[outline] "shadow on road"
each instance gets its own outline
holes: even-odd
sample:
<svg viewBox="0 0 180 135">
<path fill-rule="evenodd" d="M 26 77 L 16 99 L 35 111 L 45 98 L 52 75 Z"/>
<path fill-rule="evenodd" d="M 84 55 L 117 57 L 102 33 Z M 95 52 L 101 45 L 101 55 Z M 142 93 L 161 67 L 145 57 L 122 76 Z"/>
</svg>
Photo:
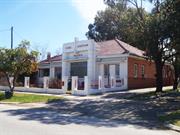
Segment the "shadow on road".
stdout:
<svg viewBox="0 0 180 135">
<path fill-rule="evenodd" d="M 16 116 L 20 116 L 20 120 L 33 120 L 41 122 L 45 124 L 61 124 L 59 125 L 74 124 L 72 123 L 78 124 L 89 125 L 98 127 L 100 126 L 115 127 L 121 125 L 126 125 L 131 124 L 137 126 L 137 128 L 145 127 L 151 129 L 162 129 L 162 123 L 158 120 L 158 116 L 167 112 L 180 109 L 180 93 L 166 93 L 160 96 L 148 95 L 150 96 L 141 95 L 130 93 L 114 93 L 103 96 L 99 99 L 73 100 L 63 100 L 51 102 L 47 103 L 47 107 L 37 108 L 25 109 L 9 110 L 3 111 L 9 113 L 9 115 Z"/>
</svg>

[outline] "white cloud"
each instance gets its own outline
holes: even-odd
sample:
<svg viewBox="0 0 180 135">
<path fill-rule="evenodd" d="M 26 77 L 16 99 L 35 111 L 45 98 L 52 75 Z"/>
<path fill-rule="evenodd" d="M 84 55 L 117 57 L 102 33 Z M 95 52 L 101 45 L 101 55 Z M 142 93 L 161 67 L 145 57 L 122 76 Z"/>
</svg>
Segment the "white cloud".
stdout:
<svg viewBox="0 0 180 135">
<path fill-rule="evenodd" d="M 103 2 L 103 0 L 71 0 L 72 4 L 77 10 L 82 17 L 89 23 L 93 22 L 94 18 L 97 13 L 97 11 L 102 10 L 104 10 L 106 6 Z"/>
</svg>

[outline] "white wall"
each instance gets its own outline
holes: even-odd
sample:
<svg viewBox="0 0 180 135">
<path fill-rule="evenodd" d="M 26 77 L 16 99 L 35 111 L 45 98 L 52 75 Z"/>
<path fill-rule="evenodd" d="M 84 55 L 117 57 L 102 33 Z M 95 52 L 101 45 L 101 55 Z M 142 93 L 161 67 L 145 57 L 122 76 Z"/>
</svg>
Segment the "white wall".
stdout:
<svg viewBox="0 0 180 135">
<path fill-rule="evenodd" d="M 70 63 L 75 62 L 87 61 L 87 73 L 89 84 L 89 88 L 91 83 L 91 82 L 95 80 L 96 78 L 96 51 L 95 44 L 94 40 L 81 40 L 83 41 L 78 41 L 64 44 L 63 46 L 62 63 L 62 77 L 65 76 L 70 76 Z"/>
<path fill-rule="evenodd" d="M 126 55 L 120 55 L 118 58 L 117 56 L 113 58 L 114 57 L 109 57 L 107 56 L 103 58 L 101 58 L 101 62 L 98 62 L 98 67 L 99 65 L 98 71 L 99 69 L 98 74 L 98 75 L 103 76 L 104 74 L 104 64 L 110 64 L 110 72 L 111 76 L 114 76 L 115 72 L 115 70 L 114 72 L 115 68 L 114 65 L 117 64 L 121 65 L 119 66 L 120 70 L 119 69 L 120 78 L 124 78 L 124 89 L 125 89 L 129 88 L 127 87 L 128 83 L 127 85 L 128 73 L 128 61 L 127 57 L 129 56 Z"/>
<path fill-rule="evenodd" d="M 124 62 L 120 63 L 120 78 L 124 78 L 124 88 L 127 89 L 128 89 L 128 60 L 127 58 Z"/>
<path fill-rule="evenodd" d="M 28 92 L 37 93 L 41 93 L 56 94 L 65 94 L 65 91 L 61 89 L 51 89 L 37 88 L 31 88 L 19 87 L 15 87 L 15 91 L 22 92 Z M 2 90 L 6 90 L 10 88 L 7 86 L 0 86 L 1 91 Z"/>
</svg>

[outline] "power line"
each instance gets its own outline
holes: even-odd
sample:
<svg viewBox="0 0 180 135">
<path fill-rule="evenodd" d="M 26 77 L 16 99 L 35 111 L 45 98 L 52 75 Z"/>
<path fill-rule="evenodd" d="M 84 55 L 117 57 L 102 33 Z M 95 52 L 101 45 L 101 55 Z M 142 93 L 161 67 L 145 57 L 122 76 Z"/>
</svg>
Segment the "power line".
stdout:
<svg viewBox="0 0 180 135">
<path fill-rule="evenodd" d="M 11 33 L 10 37 L 11 45 L 11 49 L 13 49 L 13 26 L 9 29 L 1 29 L 0 32 L 10 31 Z"/>
<path fill-rule="evenodd" d="M 14 29 L 14 33 L 21 39 L 26 39 L 24 37 L 15 30 Z"/>
<path fill-rule="evenodd" d="M 12 29 L 1 29 L 0 32 L 4 32 L 9 31 Z"/>
</svg>

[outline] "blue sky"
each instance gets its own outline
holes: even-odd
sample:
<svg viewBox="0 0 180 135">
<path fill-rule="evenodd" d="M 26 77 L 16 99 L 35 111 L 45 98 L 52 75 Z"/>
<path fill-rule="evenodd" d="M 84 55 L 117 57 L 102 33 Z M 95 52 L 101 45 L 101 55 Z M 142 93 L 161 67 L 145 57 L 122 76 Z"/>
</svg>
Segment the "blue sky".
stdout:
<svg viewBox="0 0 180 135">
<path fill-rule="evenodd" d="M 21 40 L 25 39 L 30 41 L 33 48 L 44 52 L 49 51 L 54 55 L 56 54 L 57 50 L 61 50 L 58 48 L 61 48 L 63 43 L 74 41 L 74 37 L 78 37 L 81 40 L 86 38 L 85 34 L 87 31 L 88 24 L 93 22 L 94 17 L 97 11 L 105 9 L 105 5 L 103 4 L 103 0 L 0 0 L 0 47 L 10 47 L 10 31 L 8 30 L 12 25 L 14 28 L 14 46 L 16 46 Z M 145 8 L 149 8 L 149 4 L 147 4 Z"/>
</svg>

